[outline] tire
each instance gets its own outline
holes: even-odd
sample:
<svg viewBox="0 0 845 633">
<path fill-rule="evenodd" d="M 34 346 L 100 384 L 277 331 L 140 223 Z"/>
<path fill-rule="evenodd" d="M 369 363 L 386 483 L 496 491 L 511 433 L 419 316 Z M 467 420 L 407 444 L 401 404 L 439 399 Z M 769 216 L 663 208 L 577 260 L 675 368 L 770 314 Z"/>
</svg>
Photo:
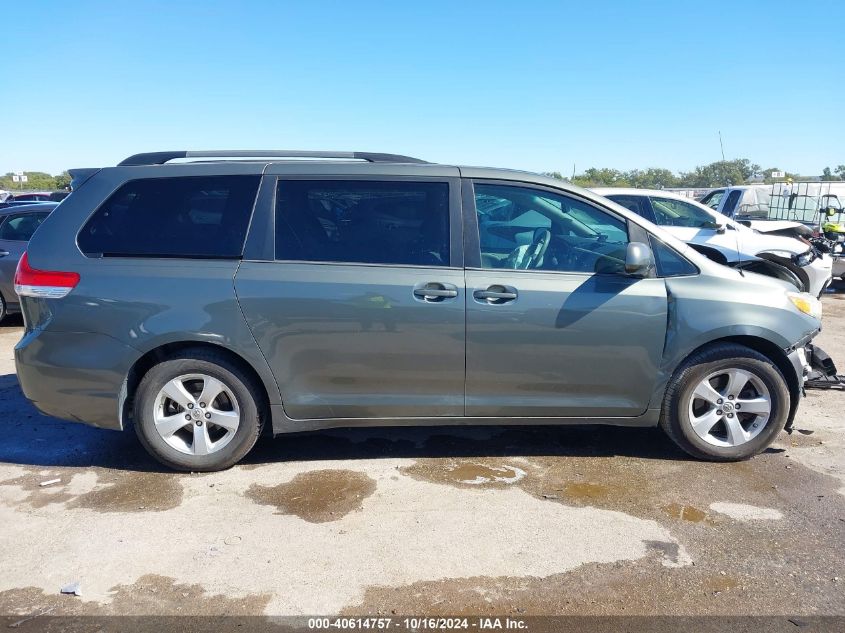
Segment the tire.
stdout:
<svg viewBox="0 0 845 633">
<path fill-rule="evenodd" d="M 694 353 L 677 369 L 666 391 L 659 425 L 678 446 L 693 457 L 713 461 L 737 461 L 747 459 L 759 453 L 771 444 L 784 427 L 790 408 L 790 395 L 783 374 L 769 358 L 745 346 L 725 343 L 710 346 Z M 729 398 L 747 375 L 748 379 L 736 396 Z M 704 385 L 705 381 L 713 390 L 712 394 Z M 767 406 L 768 414 L 761 414 Z M 711 432 L 703 433 L 709 427 Z"/>
<path fill-rule="evenodd" d="M 135 393 L 133 412 L 136 433 L 142 445 L 159 462 L 175 470 L 205 472 L 224 470 L 239 462 L 254 446 L 263 428 L 264 416 L 260 407 L 262 391 L 248 375 L 223 355 L 204 350 L 192 350 L 153 366 L 142 379 Z M 212 394 L 212 402 L 202 402 L 205 388 Z M 177 388 L 180 383 L 184 390 Z"/>
<path fill-rule="evenodd" d="M 1 293 L 0 295 L 0 324 L 6 318 L 7 314 L 7 305 Z"/>
</svg>

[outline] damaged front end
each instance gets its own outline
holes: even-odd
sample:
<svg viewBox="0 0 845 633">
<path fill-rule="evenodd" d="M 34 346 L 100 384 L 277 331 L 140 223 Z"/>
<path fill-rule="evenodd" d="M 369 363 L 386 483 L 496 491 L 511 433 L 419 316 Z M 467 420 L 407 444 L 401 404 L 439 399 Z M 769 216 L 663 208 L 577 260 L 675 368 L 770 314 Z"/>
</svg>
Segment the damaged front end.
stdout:
<svg viewBox="0 0 845 633">
<path fill-rule="evenodd" d="M 835 364 L 832 358 L 818 346 L 809 343 L 804 349 L 810 368 L 809 374 L 807 376 L 804 385 L 806 389 L 841 389 L 845 390 L 845 374 L 838 374 Z"/>
</svg>

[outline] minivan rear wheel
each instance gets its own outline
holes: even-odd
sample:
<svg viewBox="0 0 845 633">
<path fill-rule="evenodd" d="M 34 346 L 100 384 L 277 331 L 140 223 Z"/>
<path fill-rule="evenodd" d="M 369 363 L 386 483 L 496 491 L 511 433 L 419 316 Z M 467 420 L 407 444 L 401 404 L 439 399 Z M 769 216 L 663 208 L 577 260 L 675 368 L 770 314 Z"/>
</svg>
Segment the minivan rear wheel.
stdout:
<svg viewBox="0 0 845 633">
<path fill-rule="evenodd" d="M 666 392 L 660 423 L 665 432 L 686 452 L 697 458 L 718 461 L 733 461 L 746 459 L 762 451 L 771 444 L 784 427 L 789 412 L 790 396 L 784 377 L 778 368 L 770 359 L 756 351 L 738 344 L 716 344 L 697 352 L 685 361 L 677 371 Z"/>
<path fill-rule="evenodd" d="M 253 447 L 261 432 L 263 421 L 259 407 L 259 389 L 242 370 L 223 356 L 202 350 L 196 350 L 162 362 L 151 368 L 140 382 L 134 402 L 134 417 L 136 433 L 145 449 L 157 460 L 168 467 L 185 471 L 215 471 L 229 468 L 245 456 Z"/>
</svg>

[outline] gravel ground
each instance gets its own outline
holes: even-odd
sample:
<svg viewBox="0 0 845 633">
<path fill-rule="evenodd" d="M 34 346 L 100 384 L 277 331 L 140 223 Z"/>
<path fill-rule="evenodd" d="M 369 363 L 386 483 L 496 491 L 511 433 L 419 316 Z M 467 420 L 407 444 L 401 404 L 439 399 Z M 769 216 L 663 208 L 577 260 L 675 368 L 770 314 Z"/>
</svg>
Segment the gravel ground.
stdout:
<svg viewBox="0 0 845 633">
<path fill-rule="evenodd" d="M 50 615 L 173 614 L 366 614 L 633 615 L 845 615 L 845 391 L 812 391 L 800 407 L 795 431 L 759 457 L 739 464 L 710 464 L 687 459 L 657 429 L 515 427 L 352 430 L 298 435 L 262 441 L 245 463 L 226 472 L 200 475 L 165 473 L 141 451 L 133 434 L 104 431 L 41 416 L 22 397 L 15 377 L 11 351 L 21 332 L 20 320 L 0 325 L 0 615 L 16 620 L 51 609 Z M 845 286 L 825 297 L 824 331 L 817 341 L 845 369 Z M 60 595 L 60 587 L 79 580 L 82 596 Z M 31 620 L 20 630 L 38 630 Z"/>
</svg>

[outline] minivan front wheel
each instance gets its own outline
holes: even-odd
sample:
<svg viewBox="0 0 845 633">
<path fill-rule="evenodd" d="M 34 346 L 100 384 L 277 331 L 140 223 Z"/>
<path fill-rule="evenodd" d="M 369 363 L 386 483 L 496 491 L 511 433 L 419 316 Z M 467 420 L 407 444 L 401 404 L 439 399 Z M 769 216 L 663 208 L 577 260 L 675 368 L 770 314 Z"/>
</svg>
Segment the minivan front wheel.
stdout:
<svg viewBox="0 0 845 633">
<path fill-rule="evenodd" d="M 660 422 L 661 426 L 682 449 L 697 458 L 719 461 L 731 461 L 749 458 L 769 446 L 784 427 L 789 412 L 790 396 L 784 377 L 776 365 L 768 358 L 752 349 L 736 344 L 717 344 L 695 353 L 679 368 L 667 390 Z"/>
<path fill-rule="evenodd" d="M 213 471 L 229 468 L 245 456 L 254 445 L 261 431 L 262 421 L 258 405 L 258 389 L 240 369 L 223 356 L 201 350 L 159 363 L 149 370 L 139 385 L 134 402 L 134 416 L 136 432 L 142 444 L 152 456 L 165 465 L 178 470 Z"/>
</svg>

